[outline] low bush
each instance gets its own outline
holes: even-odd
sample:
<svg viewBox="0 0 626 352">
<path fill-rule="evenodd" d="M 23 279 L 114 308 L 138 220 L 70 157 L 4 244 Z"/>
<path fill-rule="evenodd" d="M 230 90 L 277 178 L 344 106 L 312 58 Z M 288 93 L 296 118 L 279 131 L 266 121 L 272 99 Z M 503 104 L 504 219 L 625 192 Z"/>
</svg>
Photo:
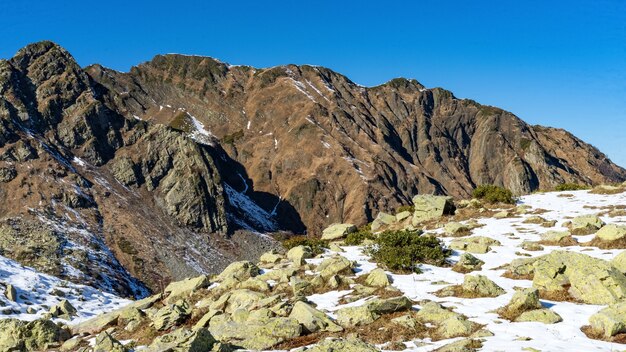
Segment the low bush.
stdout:
<svg viewBox="0 0 626 352">
<path fill-rule="evenodd" d="M 288 250 L 295 247 L 300 246 L 309 246 L 312 250 L 315 255 L 323 253 L 325 249 L 327 249 L 330 243 L 326 240 L 304 236 L 294 236 L 282 241 L 282 245 Z"/>
<path fill-rule="evenodd" d="M 555 190 L 558 191 L 569 191 L 584 190 L 590 188 L 587 186 L 574 183 L 564 183 L 556 186 Z"/>
<path fill-rule="evenodd" d="M 446 258 L 450 255 L 451 251 L 443 247 L 442 243 L 436 237 L 425 236 L 421 236 L 421 232 L 409 231 L 386 231 L 378 235 L 375 240 L 375 244 L 369 247 L 368 250 L 374 260 L 383 265 L 389 270 L 399 272 L 411 272 L 420 273 L 421 271 L 418 265 L 422 263 L 440 266 L 445 264 Z"/>
<path fill-rule="evenodd" d="M 490 203 L 501 203 L 514 204 L 516 201 L 511 191 L 505 188 L 493 185 L 481 185 L 476 188 L 473 192 L 473 197 Z"/>
<path fill-rule="evenodd" d="M 344 241 L 345 244 L 353 246 L 362 244 L 364 240 L 374 240 L 375 238 L 371 231 L 371 224 L 369 224 L 361 227 L 355 232 L 348 234 Z"/>
</svg>

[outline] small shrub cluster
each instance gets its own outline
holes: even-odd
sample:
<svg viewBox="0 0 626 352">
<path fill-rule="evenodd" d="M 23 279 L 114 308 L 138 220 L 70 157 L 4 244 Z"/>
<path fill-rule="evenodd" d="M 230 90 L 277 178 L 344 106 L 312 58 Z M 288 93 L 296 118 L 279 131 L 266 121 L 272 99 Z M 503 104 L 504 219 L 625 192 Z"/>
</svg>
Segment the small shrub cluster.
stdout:
<svg viewBox="0 0 626 352">
<path fill-rule="evenodd" d="M 366 240 L 374 240 L 376 236 L 371 232 L 371 223 L 361 227 L 355 232 L 348 234 L 344 241 L 345 244 L 353 246 L 362 244 Z"/>
<path fill-rule="evenodd" d="M 574 183 L 562 183 L 564 184 L 560 184 L 554 189 L 557 191 L 570 191 L 583 190 L 588 189 L 588 186 L 578 184 Z"/>
<path fill-rule="evenodd" d="M 482 185 L 473 190 L 473 197 L 490 203 L 501 203 L 514 204 L 516 201 L 511 191 L 505 188 L 493 185 Z"/>
<path fill-rule="evenodd" d="M 415 209 L 413 205 L 402 205 L 396 209 L 396 214 L 400 213 L 404 211 L 408 211 L 412 213 L 416 210 Z"/>
<path fill-rule="evenodd" d="M 295 236 L 282 241 L 282 245 L 288 250 L 295 247 L 300 246 L 309 246 L 312 250 L 315 255 L 323 253 L 325 249 L 327 249 L 330 243 L 326 240 L 304 236 Z"/>
<path fill-rule="evenodd" d="M 440 266 L 445 264 L 445 260 L 452 252 L 448 249 L 444 248 L 442 244 L 437 238 L 428 236 L 421 236 L 421 232 L 407 231 L 386 231 L 378 235 L 375 240 L 375 244 L 368 248 L 369 252 L 374 260 L 383 265 L 389 270 L 399 272 L 410 272 L 421 273 L 418 264 L 422 263 Z"/>
</svg>

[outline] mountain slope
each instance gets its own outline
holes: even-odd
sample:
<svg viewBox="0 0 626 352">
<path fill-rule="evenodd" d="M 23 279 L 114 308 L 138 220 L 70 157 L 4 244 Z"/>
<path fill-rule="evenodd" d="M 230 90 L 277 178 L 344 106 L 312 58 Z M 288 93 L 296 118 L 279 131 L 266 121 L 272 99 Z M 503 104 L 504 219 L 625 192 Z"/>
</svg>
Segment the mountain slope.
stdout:
<svg viewBox="0 0 626 352">
<path fill-rule="evenodd" d="M 455 98 L 450 92 L 439 88 L 427 89 L 414 80 L 394 79 L 380 86 L 369 88 L 358 86 L 344 76 L 322 67 L 289 65 L 263 69 L 241 66 L 230 66 L 208 57 L 173 55 L 158 55 L 151 61 L 132 68 L 129 73 L 119 73 L 97 65 L 87 68 L 87 73 L 109 90 L 109 98 L 124 114 L 180 128 L 180 108 L 194 116 L 222 145 L 230 157 L 243 165 L 251 180 L 250 189 L 279 196 L 284 201 L 277 205 L 257 198 L 266 210 L 275 207 L 280 219 L 292 214 L 291 207 L 299 214 L 305 227 L 314 232 L 333 222 L 365 223 L 379 210 L 387 210 L 408 202 L 415 193 L 444 193 L 459 197 L 467 197 L 474 187 L 481 184 L 499 184 L 521 194 L 540 189 L 551 189 L 560 183 L 573 182 L 586 184 L 623 181 L 626 177 L 626 171 L 610 162 L 601 152 L 562 130 L 529 125 L 510 113 L 497 108 Z M 299 231 L 303 229 L 301 225 L 286 223 L 286 227 Z"/>
</svg>

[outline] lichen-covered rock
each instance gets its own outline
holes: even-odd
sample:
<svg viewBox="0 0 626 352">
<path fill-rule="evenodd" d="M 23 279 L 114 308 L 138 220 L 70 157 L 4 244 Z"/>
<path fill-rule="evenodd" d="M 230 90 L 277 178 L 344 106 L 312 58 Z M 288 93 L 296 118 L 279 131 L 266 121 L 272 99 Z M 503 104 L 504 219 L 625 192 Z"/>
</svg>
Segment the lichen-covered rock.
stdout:
<svg viewBox="0 0 626 352">
<path fill-rule="evenodd" d="M 324 278 L 329 278 L 334 275 L 350 275 L 353 273 L 354 263 L 346 258 L 342 256 L 334 256 L 324 260 L 316 269 L 320 274 Z"/>
<path fill-rule="evenodd" d="M 611 304 L 626 298 L 626 276 L 606 261 L 588 256 L 580 253 L 560 251 L 555 251 L 547 255 L 538 258 L 533 264 L 534 268 L 533 287 L 550 292 L 562 292 L 566 286 L 570 288 L 566 291 L 574 298 L 589 304 Z"/>
<path fill-rule="evenodd" d="M 182 323 L 191 313 L 191 308 L 186 301 L 180 301 L 175 304 L 166 305 L 155 312 L 154 316 L 149 317 L 152 321 L 152 326 L 157 330 L 167 330 Z"/>
<path fill-rule="evenodd" d="M 304 351 L 311 352 L 376 352 L 381 351 L 374 346 L 367 343 L 358 339 L 326 339 L 311 347 L 305 348 Z"/>
<path fill-rule="evenodd" d="M 473 255 L 469 253 L 463 253 L 460 257 L 458 262 L 452 267 L 453 270 L 462 273 L 466 273 L 479 270 L 481 269 L 484 262 Z"/>
<path fill-rule="evenodd" d="M 13 285 L 9 284 L 7 284 L 5 290 L 5 297 L 9 300 L 15 302 L 17 301 L 17 293 L 16 289 Z"/>
<path fill-rule="evenodd" d="M 535 242 L 529 241 L 525 241 L 521 243 L 520 247 L 525 250 L 530 251 L 541 251 L 545 248 L 540 244 Z"/>
<path fill-rule="evenodd" d="M 181 328 L 175 330 L 168 334 L 157 337 L 144 351 L 149 352 L 160 352 L 164 351 L 181 352 L 200 352 L 211 351 L 211 349 L 216 342 L 215 338 L 211 334 L 206 328 L 197 328 L 192 331 L 185 328 Z"/>
<path fill-rule="evenodd" d="M 488 237 L 480 236 L 473 236 L 471 237 L 454 239 L 449 245 L 450 249 L 463 250 L 471 253 L 482 254 L 486 253 L 491 250 L 491 246 L 497 246 L 501 245 L 499 241 Z"/>
<path fill-rule="evenodd" d="M 49 313 L 51 317 L 58 317 L 66 319 L 70 319 L 72 317 L 77 315 L 77 311 L 75 307 L 72 306 L 70 302 L 63 298 L 58 304 L 54 306 L 50 309 Z"/>
<path fill-rule="evenodd" d="M 551 242 L 558 243 L 566 239 L 571 237 L 571 233 L 568 231 L 557 231 L 551 230 L 541 234 L 541 240 L 547 242 Z"/>
<path fill-rule="evenodd" d="M 471 231 L 469 227 L 463 224 L 456 222 L 449 222 L 451 223 L 447 223 L 444 227 L 444 233 L 450 236 L 465 236 L 469 235 Z"/>
<path fill-rule="evenodd" d="M 616 256 L 611 260 L 611 264 L 621 272 L 626 274 L 626 251 L 622 251 L 621 253 Z"/>
<path fill-rule="evenodd" d="M 93 352 L 125 352 L 129 350 L 121 344 L 118 340 L 113 338 L 108 332 L 104 331 L 97 335 L 95 340 L 95 344 L 93 348 Z"/>
<path fill-rule="evenodd" d="M 383 212 L 379 212 L 377 216 L 374 220 L 371 225 L 371 231 L 375 232 L 379 230 L 383 227 L 386 226 L 393 224 L 397 221 L 397 219 L 395 215 L 388 214 Z"/>
<path fill-rule="evenodd" d="M 504 307 L 500 309 L 501 314 L 507 316 L 512 317 L 516 317 L 525 312 L 539 309 L 543 308 L 539 300 L 539 294 L 537 288 L 525 288 L 520 290 L 516 291 L 509 303 Z"/>
<path fill-rule="evenodd" d="M 322 312 L 303 302 L 296 302 L 294 305 L 289 317 L 297 320 L 303 327 L 306 332 L 311 333 L 319 331 L 338 332 L 343 330 L 343 328 L 335 323 L 332 319 Z"/>
<path fill-rule="evenodd" d="M 432 323 L 437 324 L 451 317 L 459 316 L 459 314 L 445 308 L 439 303 L 430 301 L 423 304 L 420 310 L 416 314 L 417 319 L 424 323 Z"/>
<path fill-rule="evenodd" d="M 323 230 L 321 240 L 336 240 L 344 237 L 353 232 L 357 230 L 356 226 L 352 224 L 333 224 Z"/>
<path fill-rule="evenodd" d="M 594 215 L 584 215 L 573 218 L 568 226 L 573 235 L 586 235 L 594 233 L 606 224 L 598 217 Z"/>
<path fill-rule="evenodd" d="M 496 297 L 507 292 L 499 286 L 494 282 L 485 276 L 481 275 L 467 275 L 464 277 L 464 281 L 461 287 L 464 291 L 473 293 L 481 297 Z"/>
<path fill-rule="evenodd" d="M 249 321 L 238 322 L 221 315 L 212 318 L 209 324 L 209 330 L 214 337 L 219 341 L 231 343 L 233 345 L 255 350 L 264 350 L 269 349 L 277 344 L 299 336 L 302 331 L 302 327 L 296 319 L 279 317 L 273 318 L 263 321 Z"/>
<path fill-rule="evenodd" d="M 453 198 L 448 196 L 422 195 L 417 195 L 412 198 L 414 209 L 412 222 L 413 226 L 417 226 L 422 222 L 438 218 L 444 215 L 453 215 L 455 211 L 455 207 L 453 202 Z"/>
<path fill-rule="evenodd" d="M 562 321 L 563 320 L 560 315 L 549 309 L 542 308 L 544 309 L 537 309 L 523 312 L 513 321 L 518 322 L 540 322 L 546 324 L 554 324 Z"/>
<path fill-rule="evenodd" d="M 395 215 L 396 219 L 397 222 L 402 221 L 412 216 L 412 213 L 409 211 L 401 211 Z"/>
<path fill-rule="evenodd" d="M 253 263 L 249 261 L 240 261 L 232 263 L 225 268 L 216 278 L 217 281 L 221 281 L 229 278 L 233 278 L 239 281 L 243 281 L 251 277 L 254 277 L 260 274 L 260 269 Z"/>
<path fill-rule="evenodd" d="M 443 338 L 449 338 L 465 336 L 469 335 L 478 328 L 478 324 L 477 324 L 466 319 L 461 316 L 457 315 L 456 316 L 452 316 L 440 322 L 437 330 L 437 334 Z"/>
<path fill-rule="evenodd" d="M 280 262 L 284 257 L 280 254 L 275 251 L 264 252 L 260 257 L 259 260 L 261 263 L 274 264 Z"/>
<path fill-rule="evenodd" d="M 297 246 L 290 249 L 287 253 L 287 258 L 292 261 L 295 265 L 299 266 L 305 264 L 305 259 L 312 258 L 314 255 L 311 247 L 307 246 Z"/>
<path fill-rule="evenodd" d="M 384 270 L 380 268 L 376 268 L 369 273 L 365 281 L 365 284 L 372 287 L 386 287 L 391 284 L 391 280 L 387 274 Z"/>
<path fill-rule="evenodd" d="M 475 352 L 482 348 L 482 344 L 481 340 L 477 339 L 462 339 L 451 343 L 447 344 L 433 351 L 436 352 Z"/>
<path fill-rule="evenodd" d="M 593 330 L 608 338 L 620 333 L 626 333 L 626 302 L 618 302 L 603 309 L 589 318 L 589 322 Z"/>
<path fill-rule="evenodd" d="M 411 301 L 407 297 L 401 296 L 383 300 L 379 299 L 375 299 L 357 307 L 348 307 L 340 309 L 336 312 L 337 316 L 337 322 L 344 327 L 351 327 L 369 324 L 377 320 L 382 315 L 410 309 L 412 305 Z"/>
<path fill-rule="evenodd" d="M 596 236 L 598 238 L 605 241 L 614 241 L 622 239 L 626 236 L 626 226 L 622 226 L 613 224 L 609 224 L 604 226 L 597 231 Z"/>
<path fill-rule="evenodd" d="M 30 322 L 23 321 L 16 319 L 0 319 L 0 351 L 36 351 L 45 350 L 51 347 L 59 345 L 70 337 L 68 332 L 49 320 L 41 319 Z"/>
<path fill-rule="evenodd" d="M 170 283 L 163 291 L 168 295 L 166 299 L 166 303 L 174 302 L 179 299 L 189 295 L 198 290 L 210 286 L 210 281 L 207 275 L 202 275 L 200 276 Z"/>
</svg>

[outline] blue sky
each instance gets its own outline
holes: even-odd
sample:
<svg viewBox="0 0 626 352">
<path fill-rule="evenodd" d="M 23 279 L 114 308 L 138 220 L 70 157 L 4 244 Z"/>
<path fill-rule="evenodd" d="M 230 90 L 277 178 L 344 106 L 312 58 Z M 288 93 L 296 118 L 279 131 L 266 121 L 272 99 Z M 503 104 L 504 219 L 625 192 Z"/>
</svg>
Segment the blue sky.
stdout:
<svg viewBox="0 0 626 352">
<path fill-rule="evenodd" d="M 84 1 L 3 1 L 0 7 L 0 57 L 8 58 L 27 43 L 45 39 L 54 40 L 68 49 L 82 65 L 97 63 L 122 71 L 157 54 L 172 52 L 213 56 L 233 64 L 245 64 L 261 67 L 290 63 L 323 65 L 340 72 L 362 85 L 376 85 L 398 76 L 416 79 L 428 87 L 444 87 L 454 92 L 457 97 L 468 98 L 509 110 L 530 123 L 564 128 L 598 147 L 617 163 L 626 167 L 626 0 L 512 1 L 425 0 L 421 1 L 331 1 L 299 2 L 282 0 L 267 2 L 243 1 L 105 1 L 93 6 Z"/>
</svg>

